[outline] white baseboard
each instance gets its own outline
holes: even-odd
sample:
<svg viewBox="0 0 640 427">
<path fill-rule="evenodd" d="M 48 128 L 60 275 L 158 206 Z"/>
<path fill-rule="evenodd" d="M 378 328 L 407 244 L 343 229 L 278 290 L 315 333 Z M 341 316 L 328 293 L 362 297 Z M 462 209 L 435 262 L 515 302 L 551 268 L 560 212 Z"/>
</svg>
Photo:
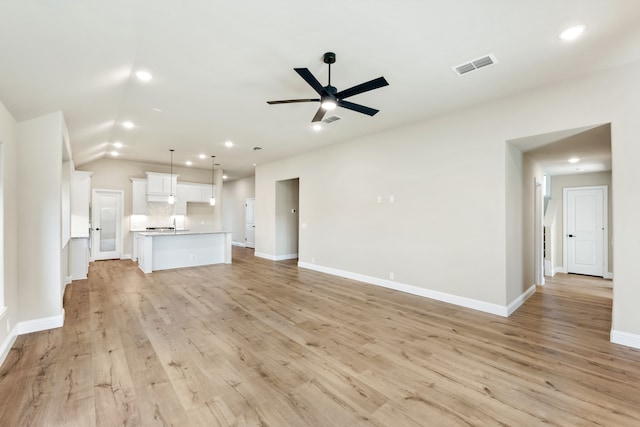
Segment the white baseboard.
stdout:
<svg viewBox="0 0 640 427">
<path fill-rule="evenodd" d="M 504 317 L 508 317 L 508 307 L 464 297 L 454 295 L 438 291 L 431 290 L 411 285 L 404 284 L 388 280 L 332 268 L 320 266 L 304 262 L 298 262 L 299 267 L 333 275 L 383 287 L 403 292 L 436 300 Z"/>
<path fill-rule="evenodd" d="M 246 244 L 244 243 L 233 241 L 232 240 L 232 245 L 235 246 L 242 247 L 246 247 Z"/>
<path fill-rule="evenodd" d="M 640 335 L 633 334 L 621 331 L 617 331 L 612 329 L 610 335 L 610 341 L 613 343 L 630 347 L 640 349 Z"/>
<path fill-rule="evenodd" d="M 65 315 L 64 309 L 62 309 L 62 313 L 57 316 L 53 316 L 45 318 L 31 320 L 29 321 L 19 322 L 16 326 L 18 336 L 19 335 L 47 330 L 62 327 L 64 323 L 64 319 Z"/>
<path fill-rule="evenodd" d="M 72 283 L 73 278 L 71 277 L 73 276 L 67 276 L 65 282 L 65 286 L 66 286 Z"/>
<path fill-rule="evenodd" d="M 254 256 L 262 258 L 269 260 L 276 261 L 275 256 L 268 254 L 260 252 L 255 251 L 254 254 Z"/>
<path fill-rule="evenodd" d="M 15 327 L 10 331 L 8 336 L 5 339 L 0 346 L 0 365 L 2 365 L 8 355 L 10 350 L 14 343 L 18 335 L 17 330 L 17 326 L 13 326 Z"/>
<path fill-rule="evenodd" d="M 603 278 L 608 279 L 613 279 L 613 274 L 612 272 L 608 272 L 604 274 Z"/>
<path fill-rule="evenodd" d="M 552 277 L 556 275 L 554 274 L 561 273 L 566 274 L 567 272 L 566 268 L 563 266 L 559 266 L 554 268 L 553 267 L 552 273 Z"/>
<path fill-rule="evenodd" d="M 254 252 L 255 256 L 273 261 L 278 261 L 292 259 L 296 259 L 298 258 L 298 254 L 273 255 L 260 252 Z"/>
<path fill-rule="evenodd" d="M 536 292 L 536 285 L 533 285 L 511 302 L 507 307 L 507 317 L 514 313 L 526 300 Z"/>
<path fill-rule="evenodd" d="M 130 254 L 125 254 L 121 255 L 120 259 L 123 260 L 130 260 L 132 259 L 132 255 Z"/>
</svg>

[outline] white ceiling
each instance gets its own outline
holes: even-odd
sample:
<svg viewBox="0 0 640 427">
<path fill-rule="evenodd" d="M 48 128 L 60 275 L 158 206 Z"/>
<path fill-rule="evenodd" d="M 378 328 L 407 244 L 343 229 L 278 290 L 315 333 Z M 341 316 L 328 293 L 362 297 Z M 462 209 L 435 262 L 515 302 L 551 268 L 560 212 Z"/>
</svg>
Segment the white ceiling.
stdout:
<svg viewBox="0 0 640 427">
<path fill-rule="evenodd" d="M 317 3 L 289 0 L 243 2 L 155 0 L 0 0 L 0 99 L 19 122 L 62 109 L 69 129 L 74 161 L 78 167 L 109 154 L 115 141 L 123 142 L 120 159 L 168 164 L 170 147 L 175 149 L 174 163 L 192 160 L 195 167 L 210 168 L 210 155 L 215 155 L 231 179 L 253 174 L 253 162 L 262 163 L 377 132 L 460 108 L 602 69 L 640 60 L 640 2 L 631 0 L 472 0 L 438 1 L 327 0 Z M 311 131 L 310 123 L 318 104 L 266 105 L 267 100 L 314 97 L 314 92 L 292 69 L 305 66 L 325 85 L 328 71 L 321 58 L 326 50 L 337 53 L 337 61 L 332 68 L 332 84 L 340 90 L 383 75 L 391 85 L 348 99 L 381 110 L 374 118 L 341 108 L 335 111 L 343 119 L 328 125 L 320 132 Z M 451 67 L 493 52 L 499 63 L 459 77 Z M 566 43 L 557 37 L 560 31 L 577 22 L 589 26 L 582 39 Z M 140 68 L 150 71 L 154 77 L 148 84 L 138 81 L 132 73 Z M 128 119 L 137 127 L 127 131 L 121 124 Z M 226 139 L 237 144 L 230 149 L 224 147 Z M 200 152 L 208 156 L 204 161 L 197 158 Z M 254 153 L 254 145 L 264 149 Z"/>
</svg>

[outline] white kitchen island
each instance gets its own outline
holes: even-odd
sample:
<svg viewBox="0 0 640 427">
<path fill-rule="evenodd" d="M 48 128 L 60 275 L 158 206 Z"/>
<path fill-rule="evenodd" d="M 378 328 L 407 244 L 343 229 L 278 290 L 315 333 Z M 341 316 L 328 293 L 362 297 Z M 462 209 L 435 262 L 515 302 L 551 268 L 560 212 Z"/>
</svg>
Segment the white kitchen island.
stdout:
<svg viewBox="0 0 640 427">
<path fill-rule="evenodd" d="M 224 231 L 212 232 L 200 232 L 179 231 L 175 232 L 139 232 L 138 260 L 139 268 L 145 273 L 151 273 L 152 271 L 223 263 L 230 264 L 232 260 L 231 252 L 232 242 L 231 232 Z"/>
</svg>

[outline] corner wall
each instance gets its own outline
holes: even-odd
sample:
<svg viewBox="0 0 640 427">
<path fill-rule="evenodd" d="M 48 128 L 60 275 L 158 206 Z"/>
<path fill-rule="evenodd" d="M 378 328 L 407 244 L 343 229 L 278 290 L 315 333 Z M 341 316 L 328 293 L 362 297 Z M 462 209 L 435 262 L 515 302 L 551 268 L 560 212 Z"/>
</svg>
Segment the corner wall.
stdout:
<svg viewBox="0 0 640 427">
<path fill-rule="evenodd" d="M 19 231 L 18 252 L 18 275 L 20 285 L 18 291 L 18 319 L 21 323 L 21 333 L 61 326 L 63 321 L 62 292 L 64 285 L 61 281 L 62 275 L 62 252 L 63 248 L 61 228 L 62 220 L 62 164 L 64 121 L 61 113 L 57 112 L 26 121 L 18 123 L 18 174 L 17 185 L 19 194 L 17 227 Z"/>
<path fill-rule="evenodd" d="M 16 121 L 0 101 L 0 239 L 2 258 L 0 262 L 0 292 L 4 292 L 0 304 L 0 363 L 3 362 L 17 334 L 18 306 L 18 211 L 18 190 L 16 184 L 18 180 L 18 127 Z"/>
</svg>

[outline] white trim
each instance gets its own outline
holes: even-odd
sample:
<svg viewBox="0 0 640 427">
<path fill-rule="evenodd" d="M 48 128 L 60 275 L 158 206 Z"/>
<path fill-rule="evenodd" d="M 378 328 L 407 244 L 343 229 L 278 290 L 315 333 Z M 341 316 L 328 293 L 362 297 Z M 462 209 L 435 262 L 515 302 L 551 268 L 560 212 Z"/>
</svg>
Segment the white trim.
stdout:
<svg viewBox="0 0 640 427">
<path fill-rule="evenodd" d="M 298 258 L 298 254 L 297 253 L 295 254 L 275 255 L 275 260 L 277 261 L 293 259 L 297 259 Z"/>
<path fill-rule="evenodd" d="M 317 265 L 304 262 L 298 262 L 299 267 L 346 278 L 399 291 L 440 301 L 504 317 L 508 317 L 508 307 L 464 297 L 427 289 L 411 285 L 404 284 L 393 281 L 382 279 L 341 270 Z"/>
<path fill-rule="evenodd" d="M 61 327 L 63 326 L 65 314 L 64 309 L 62 309 L 62 313 L 60 315 L 44 318 L 21 322 L 16 325 L 18 335 L 21 335 L 29 333 L 42 331 Z"/>
<path fill-rule="evenodd" d="M 0 346 L 0 365 L 3 364 L 11 349 L 18 336 L 17 331 L 17 326 L 14 327 L 9 334 L 5 339 Z"/>
<path fill-rule="evenodd" d="M 254 256 L 262 258 L 273 261 L 276 261 L 276 257 L 272 255 L 265 253 L 255 251 L 254 254 Z"/>
<path fill-rule="evenodd" d="M 244 243 L 233 241 L 232 240 L 232 245 L 235 246 L 242 247 L 246 247 L 246 244 Z"/>
<path fill-rule="evenodd" d="M 560 273 L 567 274 L 567 271 L 565 267 L 563 266 L 557 266 L 559 267 L 555 267 L 552 271 L 553 272 L 552 276 L 555 276 L 555 274 Z"/>
<path fill-rule="evenodd" d="M 533 285 L 511 302 L 507 307 L 507 317 L 514 313 L 526 300 L 536 292 L 536 285 Z"/>
<path fill-rule="evenodd" d="M 122 255 L 121 255 L 120 259 L 123 260 L 132 260 L 132 258 L 131 254 L 124 254 Z"/>
<path fill-rule="evenodd" d="M 612 329 L 610 335 L 610 341 L 613 343 L 630 347 L 640 349 L 640 335 L 633 334 L 621 331 L 617 331 Z"/>
<path fill-rule="evenodd" d="M 296 259 L 298 258 L 298 254 L 273 255 L 260 252 L 254 252 L 254 256 L 255 256 L 273 261 L 279 261 L 283 260 Z"/>
<path fill-rule="evenodd" d="M 563 261 L 566 266 L 568 264 L 567 239 L 567 225 L 568 219 L 567 217 L 568 211 L 567 207 L 568 201 L 567 195 L 568 191 L 585 190 L 603 190 L 603 270 L 603 277 L 604 279 L 608 271 L 608 252 L 609 240 L 608 217 L 608 185 L 597 185 L 595 186 L 567 187 L 563 187 L 563 224 L 562 233 L 563 255 Z M 567 272 L 565 268 L 565 273 Z"/>
<path fill-rule="evenodd" d="M 608 279 L 613 279 L 613 272 L 609 272 L 605 273 L 605 274 L 603 278 Z"/>
</svg>

